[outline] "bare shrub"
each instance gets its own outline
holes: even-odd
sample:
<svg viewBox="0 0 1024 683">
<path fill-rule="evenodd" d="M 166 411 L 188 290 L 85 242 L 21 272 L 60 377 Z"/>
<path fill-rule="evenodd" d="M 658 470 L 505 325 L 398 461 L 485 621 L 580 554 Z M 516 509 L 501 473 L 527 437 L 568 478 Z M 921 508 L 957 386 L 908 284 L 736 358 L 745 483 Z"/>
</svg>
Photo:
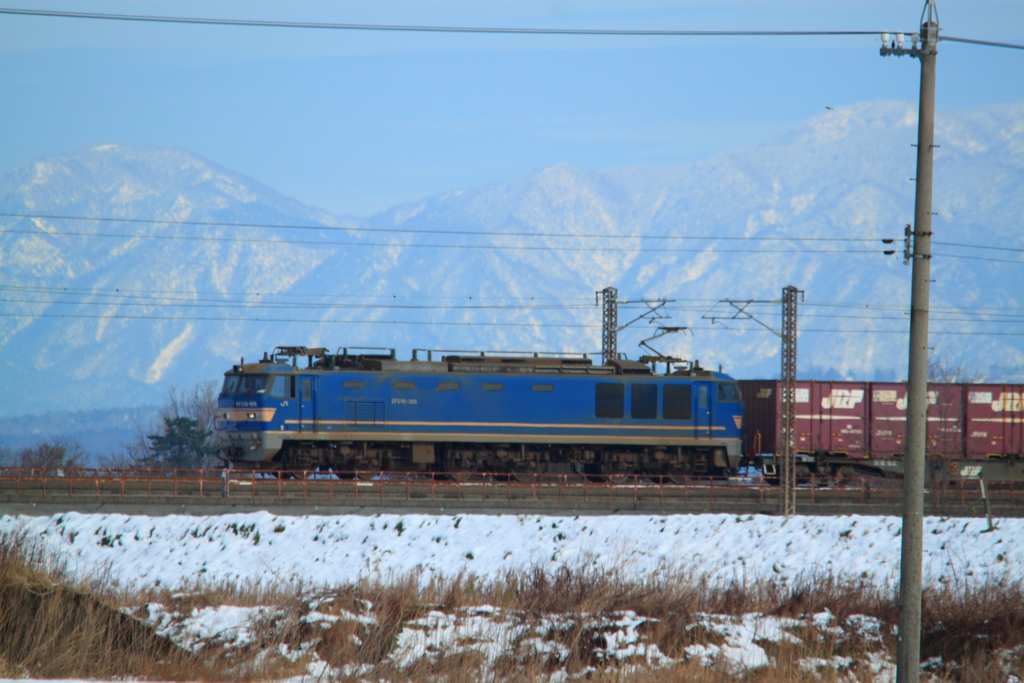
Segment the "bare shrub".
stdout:
<svg viewBox="0 0 1024 683">
<path fill-rule="evenodd" d="M 84 466 L 88 458 L 87 454 L 80 442 L 75 439 L 64 436 L 53 436 L 34 445 L 16 450 L 0 446 L 0 465 L 29 468 L 46 469 L 64 469 L 80 467 Z"/>
<path fill-rule="evenodd" d="M 976 358 L 970 357 L 965 349 L 958 354 L 950 353 L 935 353 L 928 360 L 928 381 L 938 383 L 974 383 L 984 381 L 984 376 Z"/>
</svg>

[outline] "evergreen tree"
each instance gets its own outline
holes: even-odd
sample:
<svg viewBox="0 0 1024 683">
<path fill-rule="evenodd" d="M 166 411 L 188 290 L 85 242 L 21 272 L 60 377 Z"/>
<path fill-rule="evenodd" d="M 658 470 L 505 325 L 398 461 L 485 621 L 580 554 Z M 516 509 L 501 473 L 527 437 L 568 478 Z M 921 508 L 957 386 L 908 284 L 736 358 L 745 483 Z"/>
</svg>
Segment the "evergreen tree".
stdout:
<svg viewBox="0 0 1024 683">
<path fill-rule="evenodd" d="M 163 434 L 148 435 L 154 464 L 181 469 L 201 468 L 207 456 L 214 453 L 218 450 L 206 444 L 212 432 L 201 429 L 197 420 L 182 416 L 175 417 L 165 416 Z"/>
</svg>

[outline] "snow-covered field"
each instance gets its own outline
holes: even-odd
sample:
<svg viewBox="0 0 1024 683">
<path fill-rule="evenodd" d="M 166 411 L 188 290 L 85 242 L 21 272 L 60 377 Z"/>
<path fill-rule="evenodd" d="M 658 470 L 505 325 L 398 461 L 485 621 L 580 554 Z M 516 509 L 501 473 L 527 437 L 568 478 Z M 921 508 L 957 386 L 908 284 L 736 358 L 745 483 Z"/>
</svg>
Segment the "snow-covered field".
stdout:
<svg viewBox="0 0 1024 683">
<path fill-rule="evenodd" d="M 626 516 L 407 515 L 275 516 L 268 513 L 158 517 L 67 513 L 50 517 L 0 516 L 0 533 L 21 534 L 40 543 L 75 576 L 129 588 L 161 587 L 176 592 L 168 604 L 151 602 L 128 610 L 189 651 L 234 651 L 250 647 L 285 622 L 305 624 L 298 640 L 279 641 L 260 655 L 295 664 L 300 680 L 375 677 L 378 665 L 400 670 L 419 662 L 469 654 L 488 666 L 506 660 L 546 662 L 544 681 L 573 681 L 610 664 L 622 671 L 676 671 L 679 666 L 717 666 L 734 673 L 772 664 L 777 648 L 797 648 L 796 666 L 813 676 L 830 670 L 840 680 L 885 683 L 895 679 L 890 651 L 893 627 L 863 614 L 837 618 L 827 610 L 792 618 L 753 613 L 732 615 L 696 614 L 685 628 L 693 643 L 668 653 L 651 637 L 659 620 L 628 610 L 601 613 L 543 614 L 484 604 L 423 612 L 400 625 L 391 648 L 380 662 L 330 665 L 317 650 L 332 629 L 342 629 L 357 646 L 380 627 L 375 606 L 365 599 L 342 605 L 335 587 L 367 578 L 386 580 L 416 574 L 424 584 L 432 577 L 466 575 L 497 580 L 510 570 L 538 567 L 552 572 L 566 566 L 614 571 L 622 577 L 689 576 L 723 588 L 735 582 L 819 580 L 830 575 L 891 589 L 899 574 L 901 519 L 893 517 L 792 517 L 716 515 Z M 959 588 L 988 581 L 1019 583 L 1024 577 L 1024 520 L 1000 519 L 992 532 L 982 519 L 925 518 L 925 585 L 952 584 Z M 223 582 L 301 586 L 303 606 L 290 612 L 281 606 L 190 605 L 189 590 Z M 587 647 L 594 665 L 584 669 L 561 668 L 570 657 L 565 634 L 574 630 L 590 634 Z M 808 654 L 828 640 L 842 653 L 825 659 Z M 1007 662 L 1022 656 L 1024 644 L 1001 653 Z M 1019 683 L 1006 666 L 1000 680 Z"/>
<path fill-rule="evenodd" d="M 122 586 L 185 586 L 200 581 L 302 582 L 305 586 L 335 585 L 369 577 L 387 578 L 421 571 L 424 577 L 470 573 L 493 579 L 509 569 L 587 565 L 643 575 L 666 570 L 692 573 L 719 585 L 764 579 L 783 580 L 828 576 L 853 578 L 881 586 L 894 584 L 899 572 L 901 519 L 894 517 L 793 517 L 709 515 L 559 517 L 555 516 L 475 515 L 275 516 L 265 512 L 208 517 L 99 515 L 69 513 L 48 517 L 0 516 L 0 532 L 21 533 L 42 542 L 78 576 L 101 574 Z M 1024 578 L 1024 519 L 1002 519 L 990 533 L 982 519 L 925 518 L 924 571 L 926 585 L 942 582 L 974 583 L 990 579 L 1018 581 Z"/>
</svg>

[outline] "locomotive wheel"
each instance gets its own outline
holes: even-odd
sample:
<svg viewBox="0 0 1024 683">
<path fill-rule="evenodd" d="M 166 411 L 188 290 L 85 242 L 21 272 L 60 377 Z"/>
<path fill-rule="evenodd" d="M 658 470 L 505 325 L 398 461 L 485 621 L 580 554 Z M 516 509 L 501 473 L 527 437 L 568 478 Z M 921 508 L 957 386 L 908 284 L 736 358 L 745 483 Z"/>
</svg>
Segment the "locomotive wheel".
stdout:
<svg viewBox="0 0 1024 683">
<path fill-rule="evenodd" d="M 677 485 L 681 485 L 689 483 L 693 468 L 689 463 L 684 464 L 669 468 L 667 474 L 661 481 Z"/>
<path fill-rule="evenodd" d="M 447 457 L 445 457 L 443 461 L 443 470 L 452 481 L 465 482 L 469 480 L 475 473 L 468 470 L 462 470 L 457 468 L 452 460 Z"/>
<path fill-rule="evenodd" d="M 604 481 L 618 485 L 629 483 L 633 481 L 634 479 L 632 470 L 616 470 L 599 465 L 598 470 L 602 476 L 594 477 L 595 481 Z"/>
<path fill-rule="evenodd" d="M 516 471 L 509 472 L 514 481 L 522 483 L 530 483 L 537 480 L 536 475 L 546 472 L 546 468 L 540 462 L 532 461 L 522 466 L 518 467 Z"/>
</svg>

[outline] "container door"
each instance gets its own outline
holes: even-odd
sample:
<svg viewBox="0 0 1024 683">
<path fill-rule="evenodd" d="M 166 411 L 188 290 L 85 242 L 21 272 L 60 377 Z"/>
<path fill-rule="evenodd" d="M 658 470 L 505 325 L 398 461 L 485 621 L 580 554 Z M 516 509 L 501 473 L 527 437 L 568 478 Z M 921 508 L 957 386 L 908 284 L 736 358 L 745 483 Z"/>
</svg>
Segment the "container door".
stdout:
<svg viewBox="0 0 1024 683">
<path fill-rule="evenodd" d="M 316 406 L 316 378 L 312 376 L 300 376 L 297 382 L 298 419 L 300 431 L 318 431 L 318 424 Z"/>
<path fill-rule="evenodd" d="M 696 430 L 696 436 L 699 438 L 711 438 L 712 434 L 711 384 L 704 382 L 696 383 L 696 389 L 694 419 Z"/>
<path fill-rule="evenodd" d="M 964 403 L 963 386 L 956 384 L 936 384 L 928 384 L 927 439 L 927 453 L 947 459 L 958 459 L 963 457 L 964 453 L 963 431 L 964 425 L 962 416 Z"/>
<path fill-rule="evenodd" d="M 870 397 L 870 456 L 876 458 L 890 458 L 905 452 L 906 406 L 906 385 L 897 383 L 883 383 L 877 382 L 871 384 Z"/>
</svg>

